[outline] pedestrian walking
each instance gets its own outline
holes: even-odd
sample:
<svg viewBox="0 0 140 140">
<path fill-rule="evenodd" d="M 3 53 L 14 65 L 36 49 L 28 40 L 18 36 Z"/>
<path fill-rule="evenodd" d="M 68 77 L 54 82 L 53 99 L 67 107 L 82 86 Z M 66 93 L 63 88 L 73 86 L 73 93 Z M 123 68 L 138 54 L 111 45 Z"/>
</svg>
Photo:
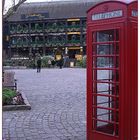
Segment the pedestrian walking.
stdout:
<svg viewBox="0 0 140 140">
<path fill-rule="evenodd" d="M 37 61 L 37 73 L 40 72 L 41 72 L 41 56 Z"/>
<path fill-rule="evenodd" d="M 66 54 L 63 58 L 63 67 L 68 67 L 67 64 L 68 66 L 68 62 L 69 58 Z"/>
<path fill-rule="evenodd" d="M 58 62 L 58 64 L 60 68 L 61 69 L 62 69 L 63 63 L 63 57 L 61 57 L 61 58 Z"/>
<path fill-rule="evenodd" d="M 36 53 L 36 59 L 37 69 L 37 73 L 40 72 L 41 72 L 41 55 L 38 53 Z"/>
</svg>

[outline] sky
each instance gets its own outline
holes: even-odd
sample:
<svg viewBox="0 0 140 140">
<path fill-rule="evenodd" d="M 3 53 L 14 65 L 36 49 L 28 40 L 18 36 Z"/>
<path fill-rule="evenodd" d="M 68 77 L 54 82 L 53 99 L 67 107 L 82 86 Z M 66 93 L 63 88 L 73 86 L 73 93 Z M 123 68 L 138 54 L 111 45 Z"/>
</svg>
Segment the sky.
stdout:
<svg viewBox="0 0 140 140">
<path fill-rule="evenodd" d="M 39 2 L 52 1 L 63 1 L 61 0 L 28 0 L 25 2 Z M 69 0 L 62 0 L 65 1 L 71 1 Z"/>
<path fill-rule="evenodd" d="M 4 13 L 6 13 L 11 6 L 12 8 L 12 1 L 14 0 L 5 0 L 5 2 Z M 72 0 L 27 0 L 25 1 L 29 3 L 30 2 L 45 2 L 50 1 L 48 2 L 55 1 L 74 1 Z M 20 0 L 15 0 L 15 4 L 18 4 L 16 3 Z"/>
<path fill-rule="evenodd" d="M 50 1 L 48 2 L 55 1 L 77 1 L 75 0 L 27 0 L 25 1 L 29 3 L 32 2 L 44 2 L 47 1 L 45 2 Z M 4 10 L 5 8 L 4 13 L 6 13 L 10 7 L 12 7 L 12 1 L 14 0 L 5 0 L 5 6 Z M 126 1 L 126 2 L 130 1 L 134 1 L 132 0 L 120 0 L 122 1 Z M 16 3 L 20 0 L 15 0 L 15 4 L 18 4 Z M 95 1 L 99 1 L 97 0 L 92 0 Z M 89 0 L 84 0 L 87 1 Z"/>
</svg>

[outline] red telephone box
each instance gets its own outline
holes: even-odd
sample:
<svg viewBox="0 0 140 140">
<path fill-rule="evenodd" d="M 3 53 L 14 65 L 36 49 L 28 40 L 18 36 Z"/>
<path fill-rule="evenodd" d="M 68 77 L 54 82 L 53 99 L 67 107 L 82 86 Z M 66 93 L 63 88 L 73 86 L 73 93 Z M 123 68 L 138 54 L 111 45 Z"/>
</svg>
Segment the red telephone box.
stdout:
<svg viewBox="0 0 140 140">
<path fill-rule="evenodd" d="M 138 14 L 137 1 L 130 1 L 126 3 L 119 1 L 108 1 L 100 3 L 88 10 L 87 21 L 87 140 L 138 140 L 137 132 L 138 114 L 138 101 L 137 103 L 138 95 L 138 88 L 137 81 L 138 73 L 137 69 L 138 61 L 137 57 L 138 57 L 137 23 Z"/>
</svg>

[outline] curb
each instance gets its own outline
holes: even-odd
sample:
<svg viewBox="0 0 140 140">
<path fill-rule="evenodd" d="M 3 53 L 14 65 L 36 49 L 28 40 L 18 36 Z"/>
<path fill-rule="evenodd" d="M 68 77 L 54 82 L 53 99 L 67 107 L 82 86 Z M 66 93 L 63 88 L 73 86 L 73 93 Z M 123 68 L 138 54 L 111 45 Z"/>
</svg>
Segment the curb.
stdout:
<svg viewBox="0 0 140 140">
<path fill-rule="evenodd" d="M 8 70 L 9 69 L 26 69 L 28 67 L 24 66 L 3 66 L 3 68 Z"/>
<path fill-rule="evenodd" d="M 22 110 L 31 110 L 31 106 L 28 101 L 25 95 L 23 93 L 22 96 L 24 100 L 25 105 L 7 105 L 2 107 L 2 110 L 5 111 L 9 111 Z"/>
</svg>

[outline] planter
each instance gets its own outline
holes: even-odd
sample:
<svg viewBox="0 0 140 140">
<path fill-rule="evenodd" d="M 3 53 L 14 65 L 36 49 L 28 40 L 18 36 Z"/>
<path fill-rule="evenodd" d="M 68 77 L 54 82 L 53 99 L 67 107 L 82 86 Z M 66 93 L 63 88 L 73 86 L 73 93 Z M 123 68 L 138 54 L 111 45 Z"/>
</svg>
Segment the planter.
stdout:
<svg viewBox="0 0 140 140">
<path fill-rule="evenodd" d="M 22 97 L 24 100 L 24 104 L 22 105 L 5 105 L 2 107 L 3 111 L 8 111 L 21 110 L 30 110 L 31 108 L 31 106 L 28 101 L 25 95 L 23 94 L 22 93 Z"/>
</svg>

